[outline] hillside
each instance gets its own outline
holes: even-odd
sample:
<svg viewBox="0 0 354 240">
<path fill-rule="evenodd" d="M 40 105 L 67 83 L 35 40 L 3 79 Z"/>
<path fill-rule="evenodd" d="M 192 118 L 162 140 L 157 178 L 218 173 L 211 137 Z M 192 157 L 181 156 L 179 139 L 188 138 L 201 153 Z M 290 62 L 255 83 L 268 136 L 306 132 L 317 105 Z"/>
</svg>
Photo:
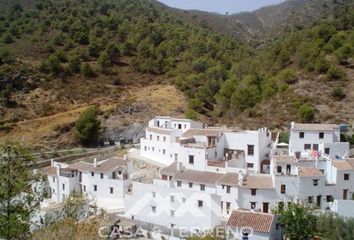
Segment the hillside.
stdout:
<svg viewBox="0 0 354 240">
<path fill-rule="evenodd" d="M 0 139 L 12 138 L 32 144 L 36 148 L 72 146 L 76 144 L 73 127 L 78 115 L 89 105 L 99 105 L 101 112 L 101 119 L 106 131 L 122 126 L 128 126 L 135 122 L 145 122 L 154 115 L 172 115 L 178 117 L 198 118 L 211 124 L 218 123 L 251 128 L 267 125 L 271 128 L 283 128 L 291 120 L 314 122 L 348 122 L 354 118 L 352 97 L 354 91 L 352 62 L 353 52 L 353 5 L 336 4 L 335 10 L 311 26 L 284 33 L 261 48 L 255 49 L 228 36 L 220 34 L 202 26 L 193 26 L 149 1 L 111 0 L 44 0 L 20 1 L 0 0 L 0 98 Z"/>
<path fill-rule="evenodd" d="M 173 15 L 177 16 L 194 25 L 199 26 L 206 26 L 217 32 L 225 34 L 229 34 L 241 41 L 245 42 L 258 44 L 275 38 L 283 33 L 301 29 L 310 26 L 319 20 L 324 18 L 332 13 L 335 8 L 340 4 L 348 3 L 351 1 L 345 0 L 288 0 L 280 4 L 264 7 L 258 10 L 251 12 L 245 12 L 237 14 L 227 15 L 216 14 L 193 10 L 189 11 L 176 9 L 165 6 L 158 3 L 164 9 Z"/>
</svg>

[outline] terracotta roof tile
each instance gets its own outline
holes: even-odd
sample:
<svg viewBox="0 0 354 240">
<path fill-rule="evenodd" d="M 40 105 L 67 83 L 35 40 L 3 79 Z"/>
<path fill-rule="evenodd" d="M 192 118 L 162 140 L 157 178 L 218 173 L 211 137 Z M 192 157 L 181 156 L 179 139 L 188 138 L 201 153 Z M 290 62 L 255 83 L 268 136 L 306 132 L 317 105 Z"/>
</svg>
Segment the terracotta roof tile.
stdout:
<svg viewBox="0 0 354 240">
<path fill-rule="evenodd" d="M 338 170 L 353 170 L 353 166 L 347 161 L 349 160 L 340 160 L 336 161 L 333 161 L 334 168 L 335 166 L 337 169 Z"/>
<path fill-rule="evenodd" d="M 150 127 L 146 128 L 147 133 L 148 132 L 152 132 L 154 133 L 161 134 L 169 135 L 174 131 L 171 129 L 155 128 Z"/>
<path fill-rule="evenodd" d="M 295 123 L 293 128 L 294 130 L 315 131 L 331 131 L 336 128 L 339 128 L 339 126 L 335 124 L 309 124 Z"/>
<path fill-rule="evenodd" d="M 255 175 L 253 176 L 247 176 L 244 181 L 243 183 L 243 187 L 244 186 L 251 189 L 273 189 L 273 183 L 272 176 L 268 175 Z"/>
<path fill-rule="evenodd" d="M 277 163 L 295 163 L 299 161 L 295 158 L 297 157 L 286 155 L 274 155 L 273 158 L 274 162 Z"/>
<path fill-rule="evenodd" d="M 216 184 L 216 182 L 224 175 L 219 173 L 201 171 L 191 170 L 185 170 L 185 171 L 178 173 L 175 176 L 175 180 L 178 180 L 186 182 L 198 183 L 211 185 Z"/>
<path fill-rule="evenodd" d="M 353 168 L 354 170 L 354 158 L 349 158 L 346 160 Z"/>
<path fill-rule="evenodd" d="M 272 230 L 271 229 L 274 219 L 275 219 L 273 214 L 263 213 L 254 212 L 242 210 L 234 210 L 231 215 L 226 225 L 233 228 L 239 228 L 248 227 L 253 229 L 254 231 L 268 233 Z"/>
<path fill-rule="evenodd" d="M 185 169 L 184 168 L 180 162 L 173 162 L 173 163 L 166 167 L 161 169 L 160 172 L 161 175 L 175 176 L 178 172 L 177 167 L 178 164 L 180 164 L 181 169 Z"/>
<path fill-rule="evenodd" d="M 55 176 L 57 172 L 57 171 L 56 167 L 52 166 L 47 166 L 49 167 L 45 167 L 40 170 L 43 174 L 51 176 Z"/>
<path fill-rule="evenodd" d="M 314 167 L 299 167 L 298 173 L 300 177 L 320 177 L 325 175 L 318 169 Z"/>
<path fill-rule="evenodd" d="M 80 171 L 91 172 L 98 172 L 103 173 L 115 170 L 116 169 L 121 166 L 125 165 L 127 162 L 126 160 L 120 159 L 116 157 L 114 157 L 98 162 L 96 168 L 92 163 L 80 162 L 74 163 L 69 165 L 68 167 L 71 168 L 76 169 Z"/>
<path fill-rule="evenodd" d="M 221 132 L 221 129 L 219 128 L 207 128 L 205 129 L 190 129 L 185 132 L 182 136 L 182 137 L 189 138 L 195 136 L 209 136 L 216 137 L 220 136 Z"/>
<path fill-rule="evenodd" d="M 223 175 L 217 182 L 217 184 L 221 185 L 236 186 L 237 186 L 239 181 L 239 177 L 237 173 L 227 173 Z"/>
</svg>

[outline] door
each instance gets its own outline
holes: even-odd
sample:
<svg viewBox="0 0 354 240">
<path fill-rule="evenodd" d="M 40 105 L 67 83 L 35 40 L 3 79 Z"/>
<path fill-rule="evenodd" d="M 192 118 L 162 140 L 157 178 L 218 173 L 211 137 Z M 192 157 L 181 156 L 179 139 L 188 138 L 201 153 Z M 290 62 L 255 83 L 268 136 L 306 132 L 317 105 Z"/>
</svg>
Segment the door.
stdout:
<svg viewBox="0 0 354 240">
<path fill-rule="evenodd" d="M 344 189 L 343 192 L 343 199 L 346 200 L 348 195 L 348 189 Z"/>
<path fill-rule="evenodd" d="M 268 202 L 264 202 L 263 205 L 263 211 L 264 213 L 268 213 L 269 211 L 269 203 Z"/>
<path fill-rule="evenodd" d="M 317 201 L 317 206 L 320 207 L 321 207 L 321 195 L 320 195 L 318 197 L 317 195 L 317 200 L 316 203 Z"/>
</svg>

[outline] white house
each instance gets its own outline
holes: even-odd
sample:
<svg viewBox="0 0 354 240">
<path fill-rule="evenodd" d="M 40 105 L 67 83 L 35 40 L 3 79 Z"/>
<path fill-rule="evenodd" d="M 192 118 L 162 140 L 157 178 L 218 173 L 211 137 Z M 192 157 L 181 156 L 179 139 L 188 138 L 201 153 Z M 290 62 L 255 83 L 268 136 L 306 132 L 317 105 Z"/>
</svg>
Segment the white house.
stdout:
<svg viewBox="0 0 354 240">
<path fill-rule="evenodd" d="M 289 145 L 289 154 L 295 156 L 300 157 L 301 152 L 308 152 L 313 150 L 316 151 L 312 154 L 317 154 L 316 152 L 320 154 L 325 154 L 332 158 L 336 158 L 347 157 L 349 149 L 349 142 L 340 142 L 340 126 L 333 124 L 303 124 L 291 122 Z"/>
<path fill-rule="evenodd" d="M 130 176 L 133 170 L 132 166 L 132 162 L 127 159 L 121 159 L 114 157 L 100 161 L 94 160 L 94 163 L 80 162 L 69 164 L 60 163 L 52 161 L 51 166 L 43 168 L 42 171 L 47 177 L 49 198 L 56 203 L 62 203 L 72 192 L 83 193 L 90 200 L 97 204 L 98 207 L 112 210 L 123 208 L 123 199 L 131 182 Z"/>
<path fill-rule="evenodd" d="M 226 227 L 230 228 L 234 238 L 232 239 L 238 239 L 261 240 L 277 240 L 282 239 L 282 229 L 279 223 L 279 216 L 277 215 L 266 213 L 260 213 L 251 211 L 241 210 L 234 210 L 231 215 L 226 225 Z"/>
</svg>

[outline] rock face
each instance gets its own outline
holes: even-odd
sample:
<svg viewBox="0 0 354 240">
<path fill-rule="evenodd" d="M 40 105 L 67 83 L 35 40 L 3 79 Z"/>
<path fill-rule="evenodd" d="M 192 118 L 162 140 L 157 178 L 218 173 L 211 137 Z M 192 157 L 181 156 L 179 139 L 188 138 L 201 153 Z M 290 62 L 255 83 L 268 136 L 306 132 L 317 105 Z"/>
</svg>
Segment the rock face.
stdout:
<svg viewBox="0 0 354 240">
<path fill-rule="evenodd" d="M 140 123 L 134 123 L 134 124 L 126 126 L 116 127 L 110 128 L 106 128 L 101 138 L 102 141 L 128 143 L 135 143 L 139 142 L 141 138 L 145 136 L 145 125 L 144 125 Z"/>
<path fill-rule="evenodd" d="M 0 78 L 0 89 L 4 89 L 9 85 L 11 85 L 13 89 L 27 91 L 32 90 L 38 87 L 38 85 L 39 79 L 34 79 L 31 77 L 29 77 L 25 74 L 21 72 L 8 76 L 6 76 L 2 78 Z"/>
</svg>

